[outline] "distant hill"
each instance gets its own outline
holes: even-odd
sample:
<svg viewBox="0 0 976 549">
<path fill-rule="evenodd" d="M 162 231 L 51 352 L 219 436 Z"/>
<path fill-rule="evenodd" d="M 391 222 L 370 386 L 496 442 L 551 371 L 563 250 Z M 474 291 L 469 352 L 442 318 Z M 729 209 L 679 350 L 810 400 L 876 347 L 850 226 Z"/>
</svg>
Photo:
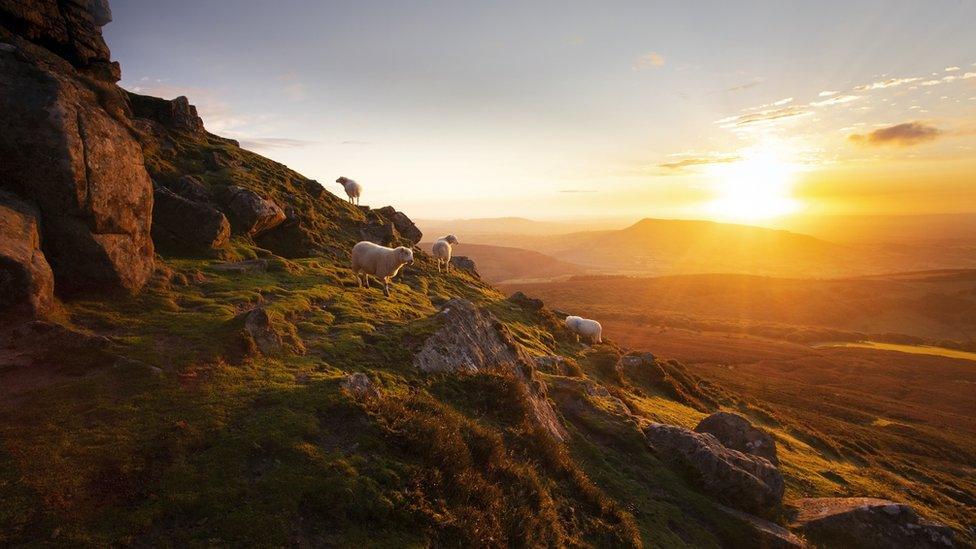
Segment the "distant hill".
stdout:
<svg viewBox="0 0 976 549">
<path fill-rule="evenodd" d="M 577 265 L 562 261 L 534 251 L 510 247 L 462 243 L 454 248 L 455 255 L 467 256 L 475 261 L 477 270 L 485 280 L 494 283 L 521 281 L 531 281 L 548 280 L 586 273 L 585 269 Z M 431 248 L 431 242 L 419 244 L 428 253 Z"/>
<path fill-rule="evenodd" d="M 442 235 L 452 233 L 460 236 L 464 234 L 464 240 L 470 242 L 505 245 L 500 240 L 512 235 L 529 236 L 542 236 L 573 233 L 583 231 L 618 229 L 627 225 L 631 221 L 616 220 L 542 221 L 519 217 L 499 217 L 497 218 L 482 218 L 443 220 L 420 219 L 415 222 L 430 240 Z"/>
</svg>

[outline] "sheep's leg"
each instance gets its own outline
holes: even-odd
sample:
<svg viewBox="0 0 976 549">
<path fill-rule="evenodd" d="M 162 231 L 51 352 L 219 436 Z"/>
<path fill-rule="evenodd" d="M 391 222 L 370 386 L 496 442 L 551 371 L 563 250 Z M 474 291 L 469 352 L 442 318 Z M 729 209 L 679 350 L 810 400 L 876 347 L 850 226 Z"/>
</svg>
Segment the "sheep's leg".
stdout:
<svg viewBox="0 0 976 549">
<path fill-rule="evenodd" d="M 383 291 L 385 296 L 388 297 L 390 296 L 390 282 L 389 277 L 385 277 L 387 278 L 384 278 L 384 287 Z"/>
<path fill-rule="evenodd" d="M 357 287 L 362 287 L 363 283 L 361 273 L 354 271 L 354 275 L 357 281 Z"/>
<path fill-rule="evenodd" d="M 366 289 L 370 288 L 370 281 L 369 276 L 366 272 L 365 274 L 364 272 L 363 277 Z"/>
</svg>

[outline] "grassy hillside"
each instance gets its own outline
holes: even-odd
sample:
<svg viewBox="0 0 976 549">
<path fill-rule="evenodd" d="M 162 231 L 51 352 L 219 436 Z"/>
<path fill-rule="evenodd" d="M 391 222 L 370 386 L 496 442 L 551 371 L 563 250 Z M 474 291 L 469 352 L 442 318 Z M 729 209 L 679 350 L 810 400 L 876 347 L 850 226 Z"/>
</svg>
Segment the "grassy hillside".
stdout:
<svg viewBox="0 0 976 549">
<path fill-rule="evenodd" d="M 631 417 L 608 412 L 602 398 L 587 396 L 586 383 L 602 383 L 627 400 L 640 417 L 693 423 L 707 408 L 687 391 L 647 386 L 612 373 L 620 351 L 610 344 L 594 350 L 568 340 L 553 318 L 521 308 L 483 282 L 464 273 L 440 274 L 422 251 L 397 280 L 390 300 L 376 288 L 360 290 L 347 266 L 349 249 L 370 213 L 350 206 L 293 171 L 216 136 L 156 129 L 143 136 L 147 166 L 157 183 L 185 174 L 196 175 L 215 194 L 233 183 L 300 211 L 303 223 L 287 240 L 258 241 L 238 234 L 227 247 L 205 257 L 164 254 L 149 289 L 134 297 L 86 298 L 65 302 L 58 320 L 80 334 L 81 345 L 22 344 L 24 336 L 5 328 L 0 335 L 0 545 L 173 545 L 426 546 L 430 545 L 717 546 L 752 543 L 752 530 L 720 509 L 649 452 Z M 532 419 L 524 386 L 509 372 L 425 375 L 412 366 L 412 354 L 439 326 L 436 306 L 455 296 L 465 298 L 493 313 L 530 355 L 562 354 L 575 365 L 572 372 L 538 372 L 539 380 L 552 388 L 570 439 L 559 444 Z M 266 311 L 281 350 L 267 353 L 244 331 L 242 314 L 259 307 Z M 374 399 L 341 389 L 342 381 L 355 372 L 365 373 L 381 393 Z M 291 257 L 297 245 L 308 257 Z"/>
</svg>

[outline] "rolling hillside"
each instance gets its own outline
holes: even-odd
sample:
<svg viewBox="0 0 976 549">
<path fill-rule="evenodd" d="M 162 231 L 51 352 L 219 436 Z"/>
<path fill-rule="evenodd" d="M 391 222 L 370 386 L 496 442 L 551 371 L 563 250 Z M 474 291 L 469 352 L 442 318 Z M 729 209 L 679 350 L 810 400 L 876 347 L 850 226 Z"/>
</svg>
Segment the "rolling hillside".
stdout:
<svg viewBox="0 0 976 549">
<path fill-rule="evenodd" d="M 462 243 L 454 247 L 454 255 L 468 257 L 475 261 L 478 273 L 487 281 L 494 283 L 556 279 L 584 273 L 585 269 L 577 265 L 558 260 L 535 251 L 501 246 Z M 431 242 L 419 245 L 426 251 L 430 252 Z"/>
</svg>

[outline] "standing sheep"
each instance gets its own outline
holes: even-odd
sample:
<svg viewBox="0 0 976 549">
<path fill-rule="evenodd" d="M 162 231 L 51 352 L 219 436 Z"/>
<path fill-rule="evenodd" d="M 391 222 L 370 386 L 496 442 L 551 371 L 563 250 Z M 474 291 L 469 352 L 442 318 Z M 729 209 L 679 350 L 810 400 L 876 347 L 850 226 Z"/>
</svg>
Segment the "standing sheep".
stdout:
<svg viewBox="0 0 976 549">
<path fill-rule="evenodd" d="M 442 261 L 445 264 L 445 270 L 450 271 L 450 261 L 452 253 L 452 245 L 455 245 L 459 243 L 454 234 L 449 234 L 438 239 L 433 243 L 432 250 L 432 254 L 437 262 L 438 270 L 440 273 Z"/>
<path fill-rule="evenodd" d="M 355 181 L 345 177 L 340 177 L 335 181 L 343 186 L 350 204 L 359 205 L 359 200 L 362 189 L 361 185 Z"/>
<path fill-rule="evenodd" d="M 352 248 L 352 270 L 356 277 L 360 287 L 364 284 L 369 289 L 369 274 L 382 279 L 384 286 L 384 295 L 390 297 L 390 281 L 399 271 L 404 264 L 413 264 L 413 253 L 411 249 L 402 246 L 394 249 L 378 245 L 368 241 L 361 241 Z"/>
<path fill-rule="evenodd" d="M 583 338 L 587 339 L 592 343 L 602 343 L 602 326 L 596 320 L 585 319 L 578 316 L 567 316 L 565 320 L 565 326 L 578 337 L 582 336 Z"/>
</svg>

